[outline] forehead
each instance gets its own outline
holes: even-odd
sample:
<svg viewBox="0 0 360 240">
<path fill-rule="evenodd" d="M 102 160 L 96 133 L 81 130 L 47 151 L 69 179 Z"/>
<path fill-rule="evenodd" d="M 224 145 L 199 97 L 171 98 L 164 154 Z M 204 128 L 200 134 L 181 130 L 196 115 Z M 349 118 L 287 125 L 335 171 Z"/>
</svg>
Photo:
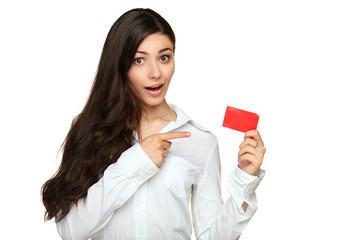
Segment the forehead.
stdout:
<svg viewBox="0 0 360 240">
<path fill-rule="evenodd" d="M 154 33 L 156 34 L 151 34 L 146 37 L 140 44 L 137 50 L 140 51 L 149 52 L 153 52 L 153 51 L 157 52 L 157 51 L 165 48 L 169 48 L 173 49 L 174 47 L 172 42 L 167 35 L 159 33 Z"/>
</svg>

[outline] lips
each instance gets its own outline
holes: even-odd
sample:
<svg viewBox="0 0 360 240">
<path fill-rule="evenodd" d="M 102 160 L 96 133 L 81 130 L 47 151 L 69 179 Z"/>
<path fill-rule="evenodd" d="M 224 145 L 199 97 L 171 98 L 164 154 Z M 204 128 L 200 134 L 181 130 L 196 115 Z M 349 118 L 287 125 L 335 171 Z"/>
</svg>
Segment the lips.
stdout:
<svg viewBox="0 0 360 240">
<path fill-rule="evenodd" d="M 153 86 L 147 87 L 144 88 L 151 91 L 155 91 L 160 89 L 163 85 L 164 84 L 160 84 L 156 85 Z"/>
<path fill-rule="evenodd" d="M 148 86 L 150 87 L 145 87 L 145 88 L 151 95 L 155 96 L 159 95 L 162 91 L 163 85 L 165 84 L 156 84 L 158 85 Z"/>
</svg>

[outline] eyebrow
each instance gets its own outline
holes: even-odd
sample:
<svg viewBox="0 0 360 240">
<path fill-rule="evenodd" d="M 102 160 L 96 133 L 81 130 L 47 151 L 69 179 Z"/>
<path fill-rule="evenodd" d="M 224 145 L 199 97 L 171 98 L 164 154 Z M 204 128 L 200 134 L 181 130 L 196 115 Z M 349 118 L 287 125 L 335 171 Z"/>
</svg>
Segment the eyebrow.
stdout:
<svg viewBox="0 0 360 240">
<path fill-rule="evenodd" d="M 161 53 L 169 50 L 172 52 L 174 51 L 170 48 L 165 48 L 161 50 L 157 53 Z M 136 51 L 136 53 L 145 54 L 143 55 L 148 55 L 150 54 L 144 51 Z"/>
</svg>

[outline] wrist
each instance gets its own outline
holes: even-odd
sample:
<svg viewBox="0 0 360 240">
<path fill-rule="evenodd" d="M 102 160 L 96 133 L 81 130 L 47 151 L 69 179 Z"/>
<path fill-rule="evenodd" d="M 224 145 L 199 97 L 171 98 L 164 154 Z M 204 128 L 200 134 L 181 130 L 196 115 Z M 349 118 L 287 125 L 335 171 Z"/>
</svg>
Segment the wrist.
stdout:
<svg viewBox="0 0 360 240">
<path fill-rule="evenodd" d="M 248 174 L 253 176 L 257 176 L 259 171 L 259 169 L 249 169 L 245 167 L 241 167 L 239 164 L 238 167 L 239 168 L 244 172 Z"/>
</svg>

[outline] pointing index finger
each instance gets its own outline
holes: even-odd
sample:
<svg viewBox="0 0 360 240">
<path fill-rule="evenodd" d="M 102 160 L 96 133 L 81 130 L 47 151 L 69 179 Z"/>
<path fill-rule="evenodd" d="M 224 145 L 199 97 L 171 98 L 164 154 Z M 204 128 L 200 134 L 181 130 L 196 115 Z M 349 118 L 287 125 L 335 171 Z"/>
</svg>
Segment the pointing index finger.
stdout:
<svg viewBox="0 0 360 240">
<path fill-rule="evenodd" d="M 171 132 L 163 133 L 159 134 L 159 135 L 162 141 L 163 140 L 167 140 L 181 138 L 186 138 L 191 136 L 191 133 L 189 132 L 181 131 L 183 132 L 178 131 L 180 132 Z"/>
</svg>

